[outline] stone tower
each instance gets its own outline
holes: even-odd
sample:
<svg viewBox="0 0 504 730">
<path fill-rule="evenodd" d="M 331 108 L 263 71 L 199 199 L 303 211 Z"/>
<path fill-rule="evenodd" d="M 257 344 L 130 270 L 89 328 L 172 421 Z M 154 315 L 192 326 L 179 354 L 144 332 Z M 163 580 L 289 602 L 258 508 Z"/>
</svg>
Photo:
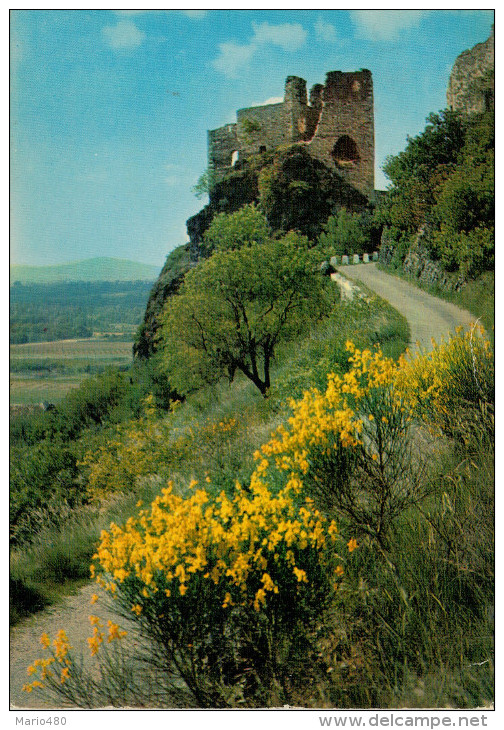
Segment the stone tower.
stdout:
<svg viewBox="0 0 504 730">
<path fill-rule="evenodd" d="M 272 150 L 282 145 L 304 144 L 311 155 L 339 174 L 347 182 L 369 198 L 374 195 L 374 113 L 372 76 L 370 71 L 362 70 L 357 72 L 346 73 L 338 71 L 327 73 L 325 85 L 318 84 L 311 88 L 309 102 L 307 96 L 306 81 L 300 77 L 290 76 L 286 79 L 284 99 L 281 103 L 240 109 L 237 113 L 237 122 L 208 132 L 209 169 L 217 182 L 230 172 L 239 160 L 245 160 L 251 155 Z"/>
</svg>

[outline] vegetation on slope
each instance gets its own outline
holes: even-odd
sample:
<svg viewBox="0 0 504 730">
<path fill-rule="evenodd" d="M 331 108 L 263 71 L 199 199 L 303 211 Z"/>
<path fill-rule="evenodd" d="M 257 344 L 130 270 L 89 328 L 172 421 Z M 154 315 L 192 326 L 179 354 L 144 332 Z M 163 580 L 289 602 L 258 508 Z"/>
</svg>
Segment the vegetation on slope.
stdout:
<svg viewBox="0 0 504 730">
<path fill-rule="evenodd" d="M 250 207 L 205 222 L 207 259 L 195 265 L 188 247 L 174 254 L 167 272 L 168 301 L 160 285 L 156 307 L 165 308 L 165 326 L 152 328 L 147 361 L 137 361 L 130 373 L 99 377 L 53 411 L 13 424 L 15 459 L 25 467 L 16 474 L 13 528 L 12 591 L 17 616 L 43 606 L 65 579 L 81 580 L 89 565 L 124 617 L 126 627 L 91 616 L 89 647 L 95 666 L 89 676 L 74 656 L 63 628 L 56 637 L 42 636 L 45 656 L 30 667 L 26 691 L 44 691 L 75 706 L 123 705 L 201 707 L 261 707 L 287 704 L 308 707 L 476 707 L 493 700 L 493 352 L 484 334 L 462 333 L 411 359 L 397 359 L 409 339 L 404 320 L 372 296 L 336 303 L 324 319 L 292 316 L 292 335 L 277 342 L 265 399 L 224 348 L 232 340 L 239 355 L 262 340 L 249 323 L 248 300 L 239 294 L 254 289 L 260 307 L 263 281 L 249 257 L 252 251 L 268 273 L 268 249 L 298 243 L 301 253 L 311 250 L 300 234 L 274 230 Z M 456 119 L 443 115 L 397 164 L 397 185 L 380 211 L 399 248 L 427 217 L 439 235 L 448 235 L 434 215 L 462 181 L 460 175 L 448 184 L 469 138 Z M 189 323 L 221 296 L 210 331 L 185 374 L 175 360 L 184 337 L 193 337 Z M 314 251 L 325 251 L 357 222 L 339 211 L 324 212 L 310 232 Z M 466 253 L 460 230 L 452 249 L 461 271 L 475 271 L 484 257 Z M 258 184 L 275 211 L 276 177 L 259 164 Z M 487 182 L 478 189 L 474 230 L 485 227 Z M 174 404 L 168 382 L 177 370 L 187 398 Z M 313 195 L 310 181 L 297 177 L 291 195 Z M 315 288 L 325 289 L 320 272 L 304 267 Z M 199 297 L 195 311 L 184 298 L 187 291 Z M 34 477 L 40 464 L 47 477 L 34 485 Z M 266 274 L 263 293 L 277 292 Z M 289 165 L 299 152 L 290 149 L 285 155 Z M 60 479 L 62 489 L 55 495 L 50 485 Z M 123 643 L 124 628 L 137 640 Z M 411 160 L 414 177 L 407 180 L 406 168 Z M 184 323 L 176 307 L 183 307 L 189 319 Z M 261 323 L 267 310 L 251 313 Z M 141 682 L 135 668 L 144 661 Z"/>
<path fill-rule="evenodd" d="M 109 485 L 111 452 L 124 471 L 113 487 L 141 500 L 150 479 L 161 492 L 145 506 L 139 502 L 131 517 L 103 532 L 93 561 L 99 582 L 111 595 L 134 637 L 136 624 L 144 636 L 146 682 L 138 685 L 134 671 L 123 672 L 139 658 L 129 655 L 123 628 L 110 621 L 107 628 L 93 615 L 88 647 L 97 664 L 92 676 L 82 672 L 63 630 L 55 638 L 41 637 L 47 654 L 32 667 L 28 691 L 43 689 L 82 707 L 133 702 L 149 706 L 220 707 L 260 707 L 286 704 L 309 707 L 478 706 L 492 697 L 493 518 L 492 514 L 493 356 L 488 342 L 469 333 L 452 338 L 431 353 L 397 363 L 374 351 L 346 343 L 346 368 L 327 377 L 323 389 L 312 388 L 278 416 L 279 428 L 269 438 L 252 427 L 250 401 L 241 401 L 240 419 L 223 417 L 224 402 L 197 434 L 182 428 L 185 406 L 160 424 L 149 404 L 145 416 L 129 426 L 123 438 L 105 446 L 89 463 L 96 484 Z M 236 485 L 232 462 L 249 434 L 261 444 Z M 204 479 L 178 475 L 170 463 L 179 448 L 186 448 L 179 463 L 185 471 L 197 455 L 195 445 L 203 447 Z M 431 430 L 435 441 L 417 442 L 422 423 Z M 477 388 L 473 376 L 474 360 L 479 376 Z M 266 401 L 256 397 L 263 414 Z M 92 498 L 105 498 L 98 489 Z M 211 442 L 225 451 L 217 454 Z"/>
<path fill-rule="evenodd" d="M 398 266 L 403 262 L 418 233 L 422 231 L 422 242 L 432 259 L 439 262 L 446 271 L 459 273 L 463 279 L 472 278 L 494 267 L 494 118 L 491 112 L 464 117 L 457 113 L 445 111 L 437 115 L 430 115 L 425 131 L 416 137 L 409 139 L 405 150 L 387 161 L 384 170 L 393 185 L 381 200 L 377 212 L 377 220 L 386 227 L 386 239 L 393 252 L 392 264 Z"/>
</svg>

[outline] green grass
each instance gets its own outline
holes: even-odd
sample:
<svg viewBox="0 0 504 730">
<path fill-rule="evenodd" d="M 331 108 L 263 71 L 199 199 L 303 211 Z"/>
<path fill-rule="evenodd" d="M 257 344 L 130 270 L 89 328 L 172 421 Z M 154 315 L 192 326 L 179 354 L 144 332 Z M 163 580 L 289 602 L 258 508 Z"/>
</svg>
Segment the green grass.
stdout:
<svg viewBox="0 0 504 730">
<path fill-rule="evenodd" d="M 486 272 L 476 279 L 467 283 L 460 291 L 447 294 L 447 298 L 459 306 L 468 310 L 478 318 L 481 318 L 482 323 L 489 335 L 493 338 L 494 325 L 495 321 L 495 272 Z"/>
<path fill-rule="evenodd" d="M 122 341 L 94 339 L 77 339 L 73 340 L 61 340 L 46 342 L 10 345 L 10 359 L 23 359 L 42 360 L 46 358 L 61 359 L 84 359 L 91 362 L 102 361 L 115 361 L 119 359 L 125 362 L 131 362 L 132 356 L 132 341 Z"/>
<path fill-rule="evenodd" d="M 82 374 L 81 376 L 65 377 L 51 377 L 43 378 L 24 376 L 26 377 L 10 376 L 10 393 L 11 405 L 16 406 L 24 406 L 35 405 L 45 402 L 56 403 L 62 400 L 69 391 L 78 388 L 85 376 Z"/>
</svg>

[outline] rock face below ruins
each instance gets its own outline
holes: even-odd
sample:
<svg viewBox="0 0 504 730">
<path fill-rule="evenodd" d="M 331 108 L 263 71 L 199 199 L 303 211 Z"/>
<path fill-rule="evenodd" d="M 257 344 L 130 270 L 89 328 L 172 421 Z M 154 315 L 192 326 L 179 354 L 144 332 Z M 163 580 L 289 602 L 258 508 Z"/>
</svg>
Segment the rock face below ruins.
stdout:
<svg viewBox="0 0 504 730">
<path fill-rule="evenodd" d="M 492 25 L 492 31 L 490 36 L 487 40 L 460 54 L 456 60 L 450 76 L 447 92 L 447 105 L 449 109 L 465 114 L 480 113 L 494 108 L 493 76 L 494 72 L 494 30 Z"/>
</svg>

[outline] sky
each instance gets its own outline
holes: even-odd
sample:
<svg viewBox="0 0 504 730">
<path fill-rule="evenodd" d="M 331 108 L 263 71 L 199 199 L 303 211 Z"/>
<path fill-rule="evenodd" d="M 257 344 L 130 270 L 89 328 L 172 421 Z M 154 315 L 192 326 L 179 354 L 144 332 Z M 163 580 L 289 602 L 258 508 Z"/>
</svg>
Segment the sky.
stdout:
<svg viewBox="0 0 504 730">
<path fill-rule="evenodd" d="M 403 150 L 408 138 L 424 130 L 427 116 L 446 107 L 446 92 L 450 71 L 459 53 L 488 38 L 493 20 L 492 10 L 78 10 L 17 10 L 10 11 L 11 262 L 35 265 L 57 264 L 99 256 L 124 258 L 162 266 L 169 251 L 187 240 L 185 221 L 205 204 L 190 191 L 207 165 L 207 130 L 236 121 L 236 109 L 282 99 L 287 75 L 304 77 L 309 87 L 324 82 L 327 71 L 369 69 L 373 73 L 375 116 L 376 189 L 385 189 L 388 183 L 381 169 L 386 158 Z"/>
</svg>

